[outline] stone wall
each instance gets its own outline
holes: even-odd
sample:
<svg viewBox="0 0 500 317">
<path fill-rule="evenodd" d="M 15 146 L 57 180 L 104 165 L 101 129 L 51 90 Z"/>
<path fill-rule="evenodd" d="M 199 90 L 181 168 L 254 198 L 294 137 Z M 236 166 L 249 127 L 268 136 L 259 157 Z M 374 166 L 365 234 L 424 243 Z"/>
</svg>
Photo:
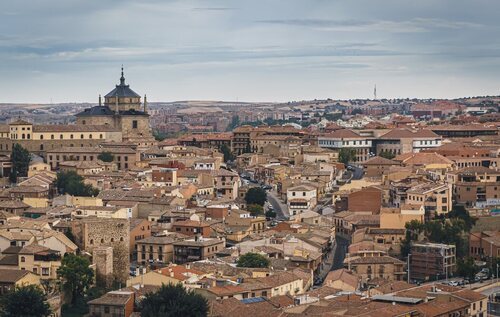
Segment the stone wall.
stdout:
<svg viewBox="0 0 500 317">
<path fill-rule="evenodd" d="M 77 243 L 82 250 L 93 253 L 94 249 L 102 247 L 112 247 L 113 251 L 113 264 L 114 280 L 124 283 L 128 277 L 130 268 L 129 251 L 129 219 L 114 219 L 88 218 L 73 223 L 73 232 L 77 239 Z"/>
</svg>

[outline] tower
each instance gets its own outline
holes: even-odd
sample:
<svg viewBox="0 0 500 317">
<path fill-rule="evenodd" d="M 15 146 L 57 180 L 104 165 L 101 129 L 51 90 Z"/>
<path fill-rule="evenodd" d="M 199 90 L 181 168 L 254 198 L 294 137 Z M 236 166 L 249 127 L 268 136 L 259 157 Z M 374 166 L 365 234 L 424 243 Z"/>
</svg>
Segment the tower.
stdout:
<svg viewBox="0 0 500 317">
<path fill-rule="evenodd" d="M 377 100 L 377 88 L 375 83 L 374 90 L 374 100 Z"/>
</svg>

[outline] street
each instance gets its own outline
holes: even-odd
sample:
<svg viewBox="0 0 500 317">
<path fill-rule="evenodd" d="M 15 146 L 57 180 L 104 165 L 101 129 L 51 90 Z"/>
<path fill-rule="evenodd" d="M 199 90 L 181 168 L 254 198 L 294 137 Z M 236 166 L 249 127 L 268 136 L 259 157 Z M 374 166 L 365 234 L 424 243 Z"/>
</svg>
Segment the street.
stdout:
<svg viewBox="0 0 500 317">
<path fill-rule="evenodd" d="M 289 218 L 289 214 L 287 205 L 281 202 L 282 201 L 278 198 L 273 190 L 269 191 L 267 191 L 267 199 L 270 204 L 271 204 L 273 208 L 276 213 L 276 219 L 279 220 L 285 220 Z"/>
</svg>

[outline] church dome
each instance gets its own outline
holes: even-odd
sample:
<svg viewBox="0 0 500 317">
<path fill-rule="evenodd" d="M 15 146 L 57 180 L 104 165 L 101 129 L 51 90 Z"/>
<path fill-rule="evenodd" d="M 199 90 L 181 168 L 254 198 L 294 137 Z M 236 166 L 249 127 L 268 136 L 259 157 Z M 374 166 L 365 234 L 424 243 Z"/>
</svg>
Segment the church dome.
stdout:
<svg viewBox="0 0 500 317">
<path fill-rule="evenodd" d="M 118 98 L 125 97 L 129 97 L 140 98 L 140 95 L 139 95 L 130 88 L 129 85 L 126 85 L 124 76 L 123 67 L 122 68 L 121 76 L 120 80 L 120 84 L 118 85 L 111 91 L 106 95 L 105 94 L 105 98 L 116 97 L 120 97 Z"/>
</svg>

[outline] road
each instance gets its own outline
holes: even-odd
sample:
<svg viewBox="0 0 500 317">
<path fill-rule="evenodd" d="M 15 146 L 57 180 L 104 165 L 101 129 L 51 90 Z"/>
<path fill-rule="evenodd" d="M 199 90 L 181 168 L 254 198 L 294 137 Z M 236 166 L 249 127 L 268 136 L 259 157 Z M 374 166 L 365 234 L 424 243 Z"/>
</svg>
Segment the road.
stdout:
<svg viewBox="0 0 500 317">
<path fill-rule="evenodd" d="M 336 242 L 336 246 L 333 263 L 332 270 L 336 270 L 344 267 L 343 263 L 348 249 L 349 243 L 349 241 L 341 237 L 337 236 L 336 236 L 335 240 Z"/>
<path fill-rule="evenodd" d="M 363 168 L 354 166 L 353 165 L 354 169 L 352 172 L 353 172 L 353 176 L 352 179 L 354 180 L 358 180 L 362 179 L 364 173 Z"/>
<path fill-rule="evenodd" d="M 490 297 L 488 301 L 488 316 L 500 316 L 500 303 L 496 303 L 492 302 Z M 489 296 L 495 293 L 496 293 L 500 292 L 500 286 L 495 286 L 490 288 L 489 288 L 481 292 L 484 295 Z"/>
<path fill-rule="evenodd" d="M 277 215 L 276 219 L 279 220 L 285 220 L 289 218 L 289 213 L 287 205 L 281 202 L 281 200 L 277 197 L 275 192 L 271 190 L 267 192 L 267 199 L 268 201 L 272 206 Z"/>
</svg>

